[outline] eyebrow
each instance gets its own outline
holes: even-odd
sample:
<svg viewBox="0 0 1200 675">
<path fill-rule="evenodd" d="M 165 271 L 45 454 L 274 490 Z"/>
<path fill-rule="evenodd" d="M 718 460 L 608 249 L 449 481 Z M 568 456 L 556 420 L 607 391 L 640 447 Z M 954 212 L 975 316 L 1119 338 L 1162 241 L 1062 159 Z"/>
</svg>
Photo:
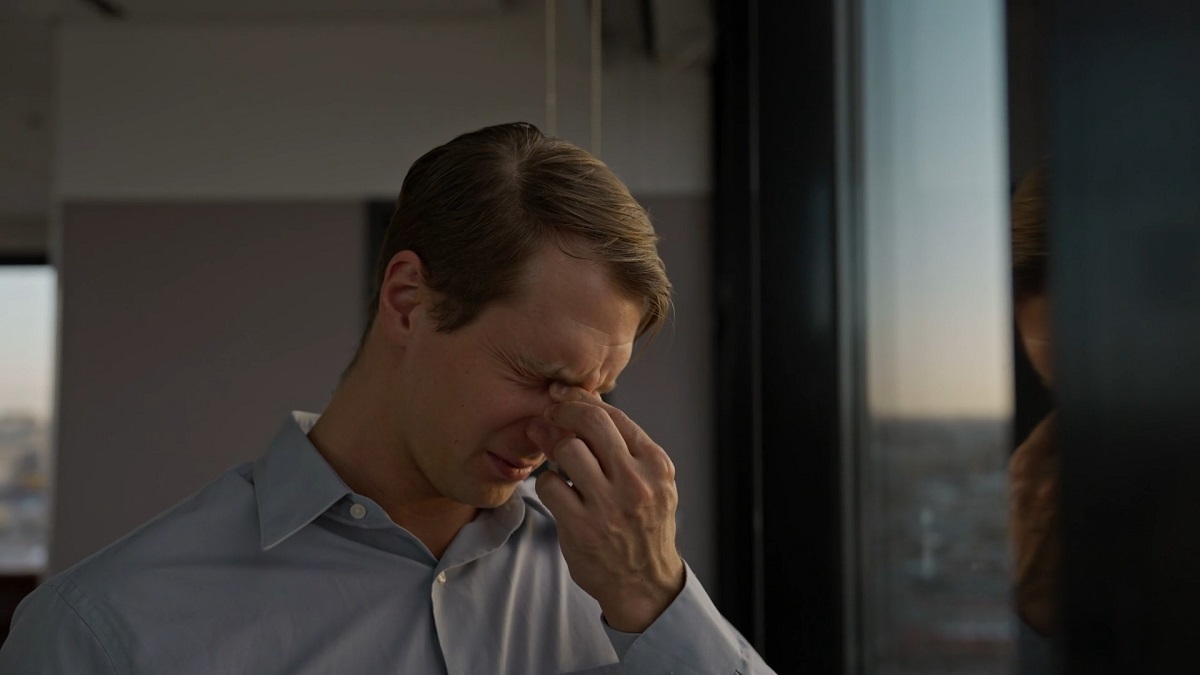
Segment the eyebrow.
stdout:
<svg viewBox="0 0 1200 675">
<path fill-rule="evenodd" d="M 584 382 L 576 378 L 571 377 L 565 373 L 563 368 L 554 368 L 523 356 L 518 359 L 521 367 L 533 374 L 579 388 L 586 388 Z M 596 393 L 609 394 L 617 388 L 617 384 L 614 380 L 612 383 L 599 387 Z"/>
</svg>

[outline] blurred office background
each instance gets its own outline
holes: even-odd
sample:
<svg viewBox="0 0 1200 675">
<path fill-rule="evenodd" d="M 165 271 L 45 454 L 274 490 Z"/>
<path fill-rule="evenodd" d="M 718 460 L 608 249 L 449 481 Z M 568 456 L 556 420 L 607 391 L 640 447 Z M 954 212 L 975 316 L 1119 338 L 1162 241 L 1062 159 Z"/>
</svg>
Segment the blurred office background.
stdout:
<svg viewBox="0 0 1200 675">
<path fill-rule="evenodd" d="M 1194 477 L 1175 451 L 1197 440 L 1183 401 L 1195 403 L 1197 310 L 1195 172 L 1200 18 L 1190 5 L 1017 0 L 303 0 L 4 0 L 0 10 L 0 593 L 4 623 L 21 596 L 47 575 L 71 566 L 237 464 L 258 457 L 287 410 L 323 408 L 362 331 L 372 247 L 408 167 L 421 153 L 467 130 L 523 119 L 600 154 L 651 212 L 677 296 L 670 326 L 624 376 L 615 400 L 673 455 L 678 468 L 680 549 L 723 611 L 781 673 L 1044 673 L 1070 662 L 1080 672 L 1118 672 L 1140 654 L 1173 652 L 1129 626 L 1158 608 L 1135 580 L 1187 567 L 1188 557 L 1143 558 L 1136 533 L 1161 522 L 1172 488 L 1119 462 L 1142 450 L 1146 419 L 1113 410 L 1154 410 L 1156 466 Z M 1022 390 L 1012 324 L 1008 200 L 1015 181 L 1046 155 L 1072 176 L 1059 191 L 1056 288 L 1076 309 L 1055 316 L 1073 346 L 1060 371 L 1067 450 L 1084 446 L 1096 461 L 1067 469 L 1068 565 L 1067 636 L 1050 640 L 1031 635 L 1011 609 L 1007 458 L 1028 427 L 1032 393 Z M 1102 590 L 1133 574 L 1134 585 L 1112 598 Z"/>
</svg>

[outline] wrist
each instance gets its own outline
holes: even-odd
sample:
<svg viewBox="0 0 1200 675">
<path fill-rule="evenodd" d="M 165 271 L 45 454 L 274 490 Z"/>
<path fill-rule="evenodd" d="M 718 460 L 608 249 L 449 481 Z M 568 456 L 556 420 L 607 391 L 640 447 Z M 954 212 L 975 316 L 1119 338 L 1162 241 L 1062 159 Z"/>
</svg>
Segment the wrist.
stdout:
<svg viewBox="0 0 1200 675">
<path fill-rule="evenodd" d="M 615 630 L 627 633 L 643 633 L 669 607 L 683 590 L 686 579 L 686 572 L 681 558 L 675 566 L 655 580 L 646 579 L 600 601 L 603 615 L 609 626 Z"/>
</svg>

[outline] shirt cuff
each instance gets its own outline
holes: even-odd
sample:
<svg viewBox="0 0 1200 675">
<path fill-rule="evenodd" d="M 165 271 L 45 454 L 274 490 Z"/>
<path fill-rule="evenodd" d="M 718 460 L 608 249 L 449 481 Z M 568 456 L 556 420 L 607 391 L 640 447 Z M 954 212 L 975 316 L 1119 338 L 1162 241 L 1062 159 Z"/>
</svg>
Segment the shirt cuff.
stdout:
<svg viewBox="0 0 1200 675">
<path fill-rule="evenodd" d="M 690 568 L 685 564 L 686 576 L 684 588 L 672 603 L 642 634 L 618 632 L 604 621 L 604 628 L 617 654 L 626 673 L 733 673 L 745 659 L 742 648 L 743 640 L 721 615 Z"/>
<path fill-rule="evenodd" d="M 604 628 L 613 647 L 620 661 L 624 662 L 627 652 L 637 639 L 641 637 L 643 633 L 628 633 L 616 630 L 609 625 L 606 619 L 602 616 L 602 620 Z"/>
</svg>

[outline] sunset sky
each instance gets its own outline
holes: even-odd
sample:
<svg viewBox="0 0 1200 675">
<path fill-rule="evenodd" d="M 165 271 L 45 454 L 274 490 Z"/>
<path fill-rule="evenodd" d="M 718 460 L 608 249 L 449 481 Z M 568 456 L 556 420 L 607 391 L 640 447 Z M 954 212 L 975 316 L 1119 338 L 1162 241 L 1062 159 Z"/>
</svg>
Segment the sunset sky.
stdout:
<svg viewBox="0 0 1200 675">
<path fill-rule="evenodd" d="M 0 415 L 14 412 L 31 413 L 44 417 L 50 414 L 53 398 L 53 380 L 56 337 L 56 274 L 51 268 L 39 266 L 0 267 Z"/>
</svg>

